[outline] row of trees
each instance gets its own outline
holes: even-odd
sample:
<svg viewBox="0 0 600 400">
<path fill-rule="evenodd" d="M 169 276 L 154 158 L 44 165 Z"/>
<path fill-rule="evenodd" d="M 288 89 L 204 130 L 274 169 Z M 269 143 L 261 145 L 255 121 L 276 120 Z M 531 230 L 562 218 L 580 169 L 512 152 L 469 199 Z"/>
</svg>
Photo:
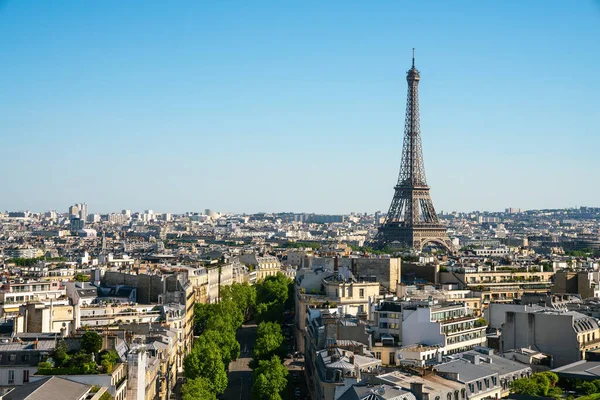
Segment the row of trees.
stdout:
<svg viewBox="0 0 600 400">
<path fill-rule="evenodd" d="M 273 393 L 279 393 L 287 384 L 285 377 L 287 373 L 278 356 L 285 352 L 284 340 L 279 323 L 283 322 L 285 308 L 294 304 L 292 294 L 293 288 L 292 281 L 281 274 L 263 280 L 254 285 L 236 283 L 221 288 L 221 301 L 217 304 L 195 304 L 195 323 L 194 330 L 197 337 L 190 353 L 184 360 L 186 382 L 183 386 L 183 400 L 212 400 L 225 391 L 228 383 L 226 371 L 230 362 L 238 358 L 240 354 L 240 346 L 236 339 L 236 332 L 244 322 L 254 318 L 259 324 L 252 365 L 253 371 L 253 399 L 280 399 L 280 397 L 273 397 Z"/>
<path fill-rule="evenodd" d="M 293 282 L 281 274 L 265 278 L 256 285 L 257 296 L 256 317 L 258 323 L 257 334 L 251 366 L 253 370 L 252 376 L 253 382 L 251 396 L 253 400 L 282 400 L 281 394 L 287 386 L 287 369 L 280 360 L 287 354 L 287 350 L 281 328 L 281 324 L 284 320 L 285 311 L 293 308 Z"/>
<path fill-rule="evenodd" d="M 187 382 L 183 385 L 183 400 L 215 400 L 217 394 L 222 394 L 227 387 L 228 382 L 227 373 L 227 368 L 230 362 L 238 358 L 240 354 L 240 346 L 236 339 L 236 331 L 241 327 L 243 320 L 243 314 L 237 304 L 230 299 L 223 299 L 219 304 L 195 304 L 195 332 L 197 336 L 191 351 L 184 360 L 184 374 Z"/>
</svg>

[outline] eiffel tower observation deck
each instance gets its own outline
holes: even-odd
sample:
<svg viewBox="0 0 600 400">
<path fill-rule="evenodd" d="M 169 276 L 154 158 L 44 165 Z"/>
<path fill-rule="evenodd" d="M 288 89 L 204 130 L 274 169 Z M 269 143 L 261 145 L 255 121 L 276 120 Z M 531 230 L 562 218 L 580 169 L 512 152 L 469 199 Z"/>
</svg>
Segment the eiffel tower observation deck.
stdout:
<svg viewBox="0 0 600 400">
<path fill-rule="evenodd" d="M 398 181 L 394 188 L 395 192 L 384 223 L 379 227 L 378 232 L 374 240 L 376 246 L 382 248 L 386 246 L 393 249 L 410 248 L 421 250 L 427 244 L 436 245 L 451 250 L 453 245 L 447 235 L 446 227 L 440 222 L 433 205 L 426 180 L 422 148 L 419 111 L 418 87 L 420 80 L 420 75 L 414 64 L 414 50 L 413 48 L 412 68 L 407 72 L 408 92 L 401 166 Z"/>
</svg>

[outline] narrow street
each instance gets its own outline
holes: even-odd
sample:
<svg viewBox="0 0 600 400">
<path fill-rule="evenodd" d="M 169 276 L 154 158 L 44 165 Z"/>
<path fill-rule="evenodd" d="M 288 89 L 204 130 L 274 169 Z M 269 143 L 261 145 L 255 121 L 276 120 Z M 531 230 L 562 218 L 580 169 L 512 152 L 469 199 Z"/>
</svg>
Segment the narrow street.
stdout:
<svg viewBox="0 0 600 400">
<path fill-rule="evenodd" d="M 249 364 L 252 359 L 253 348 L 256 338 L 257 324 L 245 324 L 237 333 L 237 339 L 240 344 L 240 359 L 230 362 L 228 377 L 229 381 L 227 389 L 223 395 L 223 399 L 228 400 L 246 400 L 250 399 L 251 381 L 251 371 Z"/>
</svg>

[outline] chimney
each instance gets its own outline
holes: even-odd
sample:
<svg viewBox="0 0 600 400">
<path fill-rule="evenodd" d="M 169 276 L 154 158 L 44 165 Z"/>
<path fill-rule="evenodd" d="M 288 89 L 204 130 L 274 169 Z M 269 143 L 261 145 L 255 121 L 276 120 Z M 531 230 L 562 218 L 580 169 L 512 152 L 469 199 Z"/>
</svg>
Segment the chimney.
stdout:
<svg viewBox="0 0 600 400">
<path fill-rule="evenodd" d="M 417 400 L 422 400 L 423 398 L 423 383 L 421 382 L 411 382 L 410 385 L 410 391 L 413 393 Z"/>
</svg>

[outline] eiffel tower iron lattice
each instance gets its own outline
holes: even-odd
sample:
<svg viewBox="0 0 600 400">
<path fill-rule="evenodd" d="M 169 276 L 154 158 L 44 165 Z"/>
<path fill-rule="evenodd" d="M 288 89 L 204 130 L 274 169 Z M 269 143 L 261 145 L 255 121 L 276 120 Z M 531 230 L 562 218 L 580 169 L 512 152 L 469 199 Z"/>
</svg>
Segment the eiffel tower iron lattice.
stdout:
<svg viewBox="0 0 600 400">
<path fill-rule="evenodd" d="M 414 48 L 413 50 L 412 67 L 407 73 L 408 89 L 403 148 L 401 166 L 397 184 L 394 188 L 395 193 L 384 223 L 379 228 L 374 241 L 378 247 L 406 247 L 421 250 L 425 244 L 430 243 L 440 245 L 448 250 L 452 250 L 452 244 L 447 235 L 446 227 L 439 220 L 429 193 L 430 189 L 426 181 L 422 149 L 419 111 L 418 86 L 420 79 L 420 75 L 414 64 Z"/>
</svg>

